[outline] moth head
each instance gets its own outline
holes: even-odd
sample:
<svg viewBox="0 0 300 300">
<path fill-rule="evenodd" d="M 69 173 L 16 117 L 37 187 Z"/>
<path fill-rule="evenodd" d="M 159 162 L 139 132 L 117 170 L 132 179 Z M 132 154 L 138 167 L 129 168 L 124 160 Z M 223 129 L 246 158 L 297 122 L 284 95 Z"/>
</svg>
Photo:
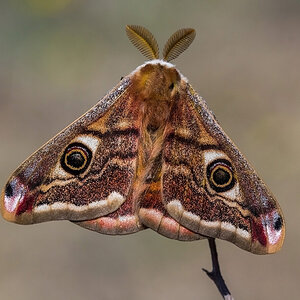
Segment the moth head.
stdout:
<svg viewBox="0 0 300 300">
<path fill-rule="evenodd" d="M 149 102 L 150 101 L 160 102 L 164 101 L 167 102 L 171 102 L 174 97 L 178 94 L 179 86 L 181 81 L 181 77 L 179 73 L 173 65 L 160 60 L 147 63 L 143 66 L 139 67 L 132 80 L 134 86 L 134 90 L 138 93 L 141 100 Z"/>
</svg>

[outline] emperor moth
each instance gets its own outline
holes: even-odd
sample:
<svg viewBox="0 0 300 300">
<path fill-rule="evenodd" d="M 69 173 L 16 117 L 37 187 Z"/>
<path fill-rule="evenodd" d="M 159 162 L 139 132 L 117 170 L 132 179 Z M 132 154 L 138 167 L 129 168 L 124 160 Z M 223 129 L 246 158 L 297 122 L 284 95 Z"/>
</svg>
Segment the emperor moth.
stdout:
<svg viewBox="0 0 300 300">
<path fill-rule="evenodd" d="M 53 220 L 68 220 L 88 229 L 107 234 L 127 234 L 150 228 L 169 238 L 186 241 L 208 238 L 217 238 L 229 241 L 243 249 L 258 254 L 274 253 L 282 247 L 285 233 L 284 219 L 279 205 L 267 187 L 223 130 L 203 98 L 199 96 L 179 70 L 170 62 L 189 47 L 195 36 L 194 29 L 182 29 L 175 32 L 166 43 L 163 52 L 163 60 L 159 59 L 158 45 L 152 34 L 142 26 L 132 26 L 125 28 L 129 38 L 148 60 L 124 78 L 91 109 L 48 142 L 27 159 L 10 177 L 1 195 L 1 213 L 6 220 L 22 224 L 30 224 Z"/>
</svg>

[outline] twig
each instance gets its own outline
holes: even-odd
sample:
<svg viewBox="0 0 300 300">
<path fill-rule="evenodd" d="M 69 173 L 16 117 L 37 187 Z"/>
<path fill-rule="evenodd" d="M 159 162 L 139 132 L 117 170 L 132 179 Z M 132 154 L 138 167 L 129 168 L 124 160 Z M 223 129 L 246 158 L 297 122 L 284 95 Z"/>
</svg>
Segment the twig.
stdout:
<svg viewBox="0 0 300 300">
<path fill-rule="evenodd" d="M 212 266 L 213 268 L 211 272 L 203 268 L 202 270 L 206 273 L 211 280 L 213 280 L 219 291 L 225 300 L 233 300 L 233 298 L 225 283 L 225 282 L 221 274 L 218 258 L 218 257 L 215 240 L 214 238 L 209 238 L 208 240 L 211 253 L 212 262 Z"/>
</svg>

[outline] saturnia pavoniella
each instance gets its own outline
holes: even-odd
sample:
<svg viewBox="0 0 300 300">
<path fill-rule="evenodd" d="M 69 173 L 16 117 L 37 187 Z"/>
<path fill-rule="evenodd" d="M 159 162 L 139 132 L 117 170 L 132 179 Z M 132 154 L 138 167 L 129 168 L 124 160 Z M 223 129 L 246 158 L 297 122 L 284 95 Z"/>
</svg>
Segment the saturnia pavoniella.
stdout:
<svg viewBox="0 0 300 300">
<path fill-rule="evenodd" d="M 91 109 L 48 142 L 27 159 L 11 176 L 1 195 L 1 213 L 6 220 L 22 224 L 30 224 L 53 220 L 69 220 L 85 228 L 106 234 L 127 234 L 150 228 L 169 238 L 185 241 L 197 240 L 209 237 L 227 240 L 245 250 L 258 254 L 274 253 L 282 247 L 285 233 L 285 226 L 281 209 L 271 193 L 220 126 L 204 100 L 196 93 L 187 80 L 170 61 L 174 59 L 190 45 L 196 35 L 194 29 L 180 29 L 170 37 L 163 51 L 163 60 L 159 59 L 158 45 L 152 34 L 142 26 L 127 26 L 126 30 L 129 38 L 149 61 L 138 67 L 123 79 Z"/>
</svg>

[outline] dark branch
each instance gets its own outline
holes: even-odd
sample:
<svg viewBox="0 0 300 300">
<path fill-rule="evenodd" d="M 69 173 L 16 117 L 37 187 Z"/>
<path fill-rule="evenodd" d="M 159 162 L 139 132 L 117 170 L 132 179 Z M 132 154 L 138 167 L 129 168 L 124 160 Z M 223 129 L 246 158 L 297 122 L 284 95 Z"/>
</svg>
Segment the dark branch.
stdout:
<svg viewBox="0 0 300 300">
<path fill-rule="evenodd" d="M 230 293 L 221 274 L 218 258 L 218 257 L 215 240 L 214 238 L 208 238 L 212 261 L 212 266 L 213 268 L 211 272 L 205 269 L 202 269 L 215 284 L 220 292 L 224 299 L 229 300 L 233 300 L 233 298 Z"/>
</svg>

